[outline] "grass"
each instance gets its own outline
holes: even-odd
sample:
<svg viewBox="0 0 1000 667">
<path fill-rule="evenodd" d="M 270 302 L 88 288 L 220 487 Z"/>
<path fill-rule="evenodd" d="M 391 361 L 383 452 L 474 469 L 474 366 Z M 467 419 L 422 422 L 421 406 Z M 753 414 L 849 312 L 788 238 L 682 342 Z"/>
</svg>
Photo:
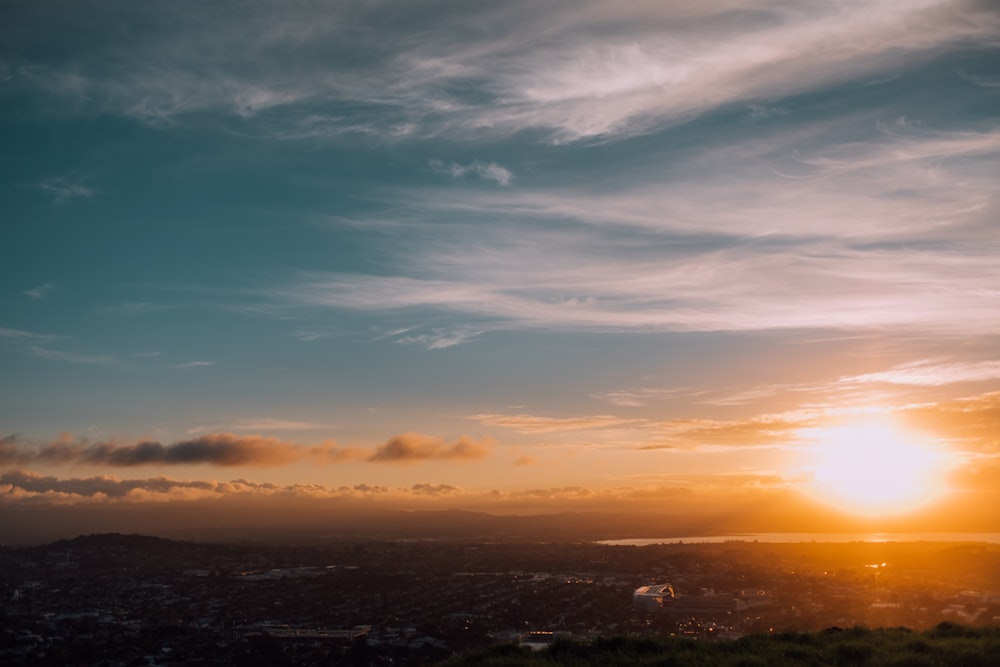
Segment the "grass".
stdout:
<svg viewBox="0 0 1000 667">
<path fill-rule="evenodd" d="M 967 627 L 951 623 L 943 623 L 928 631 L 917 632 L 904 628 L 869 629 L 864 627 L 836 628 L 810 633 L 782 633 L 748 636 L 732 641 L 699 641 L 682 638 L 651 639 L 618 637 L 598 639 L 588 642 L 558 640 L 545 650 L 536 652 L 514 645 L 499 645 L 483 651 L 454 658 L 445 663 L 450 667 L 592 666 L 667 667 L 773 667 L 792 666 L 925 667 L 994 667 L 1000 665 L 1000 628 Z"/>
</svg>

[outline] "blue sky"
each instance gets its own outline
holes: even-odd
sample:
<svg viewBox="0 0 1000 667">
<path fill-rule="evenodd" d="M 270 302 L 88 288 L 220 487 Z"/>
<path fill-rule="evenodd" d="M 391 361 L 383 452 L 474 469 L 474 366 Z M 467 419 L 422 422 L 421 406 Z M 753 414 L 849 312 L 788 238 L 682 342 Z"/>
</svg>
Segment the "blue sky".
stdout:
<svg viewBox="0 0 1000 667">
<path fill-rule="evenodd" d="M 9 502 L 43 502 L 60 480 L 115 479 L 246 480 L 330 490 L 380 484 L 402 500 L 434 484 L 454 506 L 477 506 L 492 491 L 578 497 L 738 485 L 786 490 L 802 483 L 803 430 L 874 411 L 907 422 L 953 453 L 962 469 L 996 470 L 1000 367 L 1000 278 L 997 185 L 1000 134 L 1000 13 L 992 2 L 713 2 L 661 3 L 254 2 L 244 3 L 12 2 L 0 30 L 0 182 L 4 204 L 0 235 L 0 432 L 4 471 L 55 480 L 28 488 L 12 476 L 0 485 Z M 153 442 L 169 453 L 125 465 L 94 448 L 127 452 Z M 238 464 L 217 458 L 219 444 L 254 452 Z M 184 444 L 208 447 L 195 458 L 171 457 Z M 318 446 L 337 453 L 332 463 L 311 461 Z M 977 427 L 962 428 L 950 415 L 970 413 Z"/>
</svg>

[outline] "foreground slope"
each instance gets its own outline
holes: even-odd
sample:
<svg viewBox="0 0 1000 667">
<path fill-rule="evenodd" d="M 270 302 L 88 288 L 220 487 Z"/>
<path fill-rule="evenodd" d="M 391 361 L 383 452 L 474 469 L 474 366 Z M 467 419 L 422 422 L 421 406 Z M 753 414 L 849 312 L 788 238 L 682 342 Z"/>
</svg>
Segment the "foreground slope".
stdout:
<svg viewBox="0 0 1000 667">
<path fill-rule="evenodd" d="M 820 666 L 861 665 L 873 667 L 928 667 L 937 666 L 988 667 L 1000 665 L 1000 628 L 973 628 L 950 623 L 943 623 L 928 631 L 916 632 L 905 628 L 871 629 L 860 627 L 845 629 L 835 628 L 813 633 L 783 633 L 749 636 L 733 641 L 709 642 L 682 638 L 654 639 L 606 638 L 587 643 L 575 642 L 557 642 L 541 652 L 511 645 L 495 647 L 449 660 L 448 667 L 502 667 L 556 665 L 601 667 L 613 665 L 630 666 L 738 667 L 798 665 Z"/>
</svg>

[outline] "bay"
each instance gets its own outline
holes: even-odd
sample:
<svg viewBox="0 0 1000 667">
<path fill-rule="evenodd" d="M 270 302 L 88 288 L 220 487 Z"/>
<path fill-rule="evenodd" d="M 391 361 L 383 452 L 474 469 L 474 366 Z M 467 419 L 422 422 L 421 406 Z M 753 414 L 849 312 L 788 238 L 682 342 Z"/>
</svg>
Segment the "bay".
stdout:
<svg viewBox="0 0 1000 667">
<path fill-rule="evenodd" d="M 749 533 L 747 534 L 694 536 L 675 536 L 659 538 L 636 538 L 601 540 L 596 543 L 606 545 L 631 546 L 643 546 L 659 544 L 704 544 L 734 542 L 780 543 L 839 543 L 862 542 L 876 543 L 887 542 L 931 542 L 1000 544 L 1000 533 Z"/>
</svg>

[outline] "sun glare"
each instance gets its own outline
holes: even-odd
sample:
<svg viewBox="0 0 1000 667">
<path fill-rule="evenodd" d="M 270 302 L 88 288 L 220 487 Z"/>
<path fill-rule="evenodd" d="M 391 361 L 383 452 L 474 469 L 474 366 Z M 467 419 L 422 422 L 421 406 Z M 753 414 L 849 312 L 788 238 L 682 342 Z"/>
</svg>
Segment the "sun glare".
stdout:
<svg viewBox="0 0 1000 667">
<path fill-rule="evenodd" d="M 947 452 L 931 440 L 886 423 L 868 423 L 811 429 L 803 432 L 810 444 L 811 493 L 823 501 L 845 511 L 874 517 L 908 512 L 925 505 L 940 497 L 946 490 L 945 479 L 949 466 Z"/>
</svg>

